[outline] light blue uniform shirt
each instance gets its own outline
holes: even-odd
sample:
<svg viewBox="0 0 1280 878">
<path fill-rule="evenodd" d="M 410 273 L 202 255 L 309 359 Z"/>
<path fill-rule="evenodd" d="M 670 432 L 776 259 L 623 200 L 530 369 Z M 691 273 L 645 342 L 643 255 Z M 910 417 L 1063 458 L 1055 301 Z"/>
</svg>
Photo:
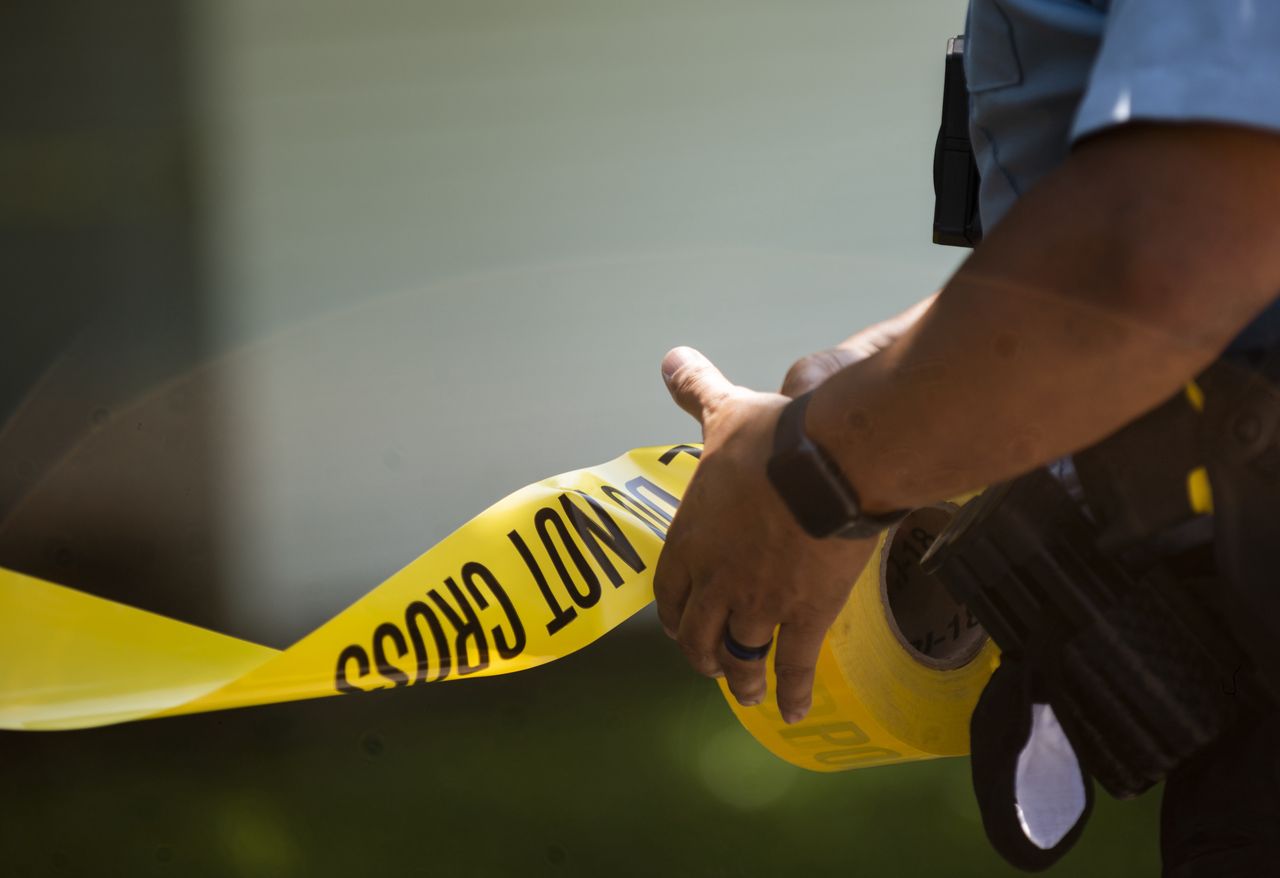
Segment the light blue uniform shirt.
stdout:
<svg viewBox="0 0 1280 878">
<path fill-rule="evenodd" d="M 964 61 L 970 94 L 970 127 L 976 161 L 981 174 L 980 211 L 984 230 L 993 229 L 1020 195 L 1066 158 L 1072 144 L 1083 137 L 1132 121 L 1227 123 L 1280 131 L 1280 0 L 970 0 Z M 1273 305 L 1236 340 L 1234 348 L 1280 347 L 1280 304 Z"/>
</svg>

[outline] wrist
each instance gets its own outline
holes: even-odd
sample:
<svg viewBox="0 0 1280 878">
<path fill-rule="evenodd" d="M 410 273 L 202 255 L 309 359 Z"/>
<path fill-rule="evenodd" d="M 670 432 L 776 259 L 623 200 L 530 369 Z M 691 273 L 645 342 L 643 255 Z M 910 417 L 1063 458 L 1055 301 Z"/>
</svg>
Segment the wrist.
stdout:
<svg viewBox="0 0 1280 878">
<path fill-rule="evenodd" d="M 906 511 L 896 509 L 880 514 L 867 509 L 836 459 L 809 435 L 807 428 L 807 411 L 814 395 L 810 392 L 797 397 L 783 408 L 775 426 L 773 448 L 766 467 L 768 480 L 795 520 L 809 536 L 819 539 L 835 536 L 853 540 L 874 537 L 901 519 Z"/>
<path fill-rule="evenodd" d="M 872 394 L 857 394 L 862 402 L 854 402 L 855 392 L 846 376 L 841 376 L 844 380 L 827 383 L 815 390 L 805 415 L 805 429 L 808 436 L 832 457 L 858 495 L 861 508 L 869 515 L 885 514 L 912 505 L 911 498 L 898 496 L 887 479 L 889 468 L 884 464 L 881 443 L 882 437 L 877 435 Z M 869 364 L 858 364 L 860 373 Z"/>
</svg>

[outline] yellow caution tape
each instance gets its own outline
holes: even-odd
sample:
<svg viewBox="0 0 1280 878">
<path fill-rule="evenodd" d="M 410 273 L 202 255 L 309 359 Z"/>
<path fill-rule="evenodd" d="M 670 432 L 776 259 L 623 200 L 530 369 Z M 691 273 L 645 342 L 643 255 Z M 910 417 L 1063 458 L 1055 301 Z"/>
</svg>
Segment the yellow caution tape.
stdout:
<svg viewBox="0 0 1280 878">
<path fill-rule="evenodd" d="M 583 648 L 636 613 L 652 601 L 652 576 L 668 525 L 697 464 L 697 445 L 638 449 L 604 465 L 562 475 L 525 487 L 486 510 L 315 631 L 282 652 L 0 568 L 0 729 L 44 730 L 83 728 L 133 720 L 515 672 L 548 662 Z M 995 650 L 977 624 L 913 563 L 950 513 L 942 508 L 918 511 L 884 539 L 825 643 L 819 665 L 814 708 L 804 722 L 788 727 L 770 707 L 733 708 L 746 727 L 771 751 L 798 766 L 824 771 L 967 753 L 969 713 L 994 666 Z"/>
</svg>

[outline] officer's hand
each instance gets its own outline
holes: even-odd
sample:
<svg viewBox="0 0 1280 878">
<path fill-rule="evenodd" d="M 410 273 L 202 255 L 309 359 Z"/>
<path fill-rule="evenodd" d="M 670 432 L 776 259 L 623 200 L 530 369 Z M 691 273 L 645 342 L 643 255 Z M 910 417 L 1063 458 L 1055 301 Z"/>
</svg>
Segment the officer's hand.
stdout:
<svg viewBox="0 0 1280 878">
<path fill-rule="evenodd" d="M 845 603 L 852 586 L 874 548 L 874 541 L 814 540 L 804 533 L 767 480 L 766 470 L 775 424 L 788 398 L 734 386 L 699 352 L 679 347 L 665 356 L 662 371 L 675 403 L 702 423 L 705 443 L 701 461 L 672 524 L 655 574 L 654 587 L 659 616 L 668 633 L 677 640 L 695 670 L 712 677 L 722 674 L 740 704 L 759 704 L 766 692 L 765 662 L 736 659 L 724 646 L 725 631 L 746 647 L 763 646 L 777 634 L 773 652 L 779 710 L 788 722 L 798 721 L 809 711 L 815 667 L 823 637 Z"/>
<path fill-rule="evenodd" d="M 815 352 L 796 361 L 787 372 L 780 391 L 783 395 L 793 398 L 816 388 L 829 377 L 849 365 L 871 356 L 888 347 L 904 334 L 932 305 L 936 295 L 927 298 L 901 313 L 864 329 L 834 347 Z"/>
<path fill-rule="evenodd" d="M 845 367 L 870 355 L 860 349 L 838 346 L 812 353 L 796 361 L 787 372 L 780 390 L 782 395 L 793 398 L 815 389 L 829 377 Z"/>
</svg>

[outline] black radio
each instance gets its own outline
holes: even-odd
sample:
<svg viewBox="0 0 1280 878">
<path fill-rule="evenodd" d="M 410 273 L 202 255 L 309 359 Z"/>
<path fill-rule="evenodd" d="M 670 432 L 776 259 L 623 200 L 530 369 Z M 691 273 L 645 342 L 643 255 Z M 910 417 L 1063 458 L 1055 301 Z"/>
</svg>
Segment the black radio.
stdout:
<svg viewBox="0 0 1280 878">
<path fill-rule="evenodd" d="M 941 118 L 934 154 L 933 173 L 935 200 L 933 227 L 933 242 L 937 244 L 966 247 L 975 247 L 983 237 L 978 205 L 980 176 L 974 160 L 969 134 L 969 98 L 963 62 L 965 37 L 958 36 L 948 41 L 945 65 L 944 89 Z"/>
</svg>

